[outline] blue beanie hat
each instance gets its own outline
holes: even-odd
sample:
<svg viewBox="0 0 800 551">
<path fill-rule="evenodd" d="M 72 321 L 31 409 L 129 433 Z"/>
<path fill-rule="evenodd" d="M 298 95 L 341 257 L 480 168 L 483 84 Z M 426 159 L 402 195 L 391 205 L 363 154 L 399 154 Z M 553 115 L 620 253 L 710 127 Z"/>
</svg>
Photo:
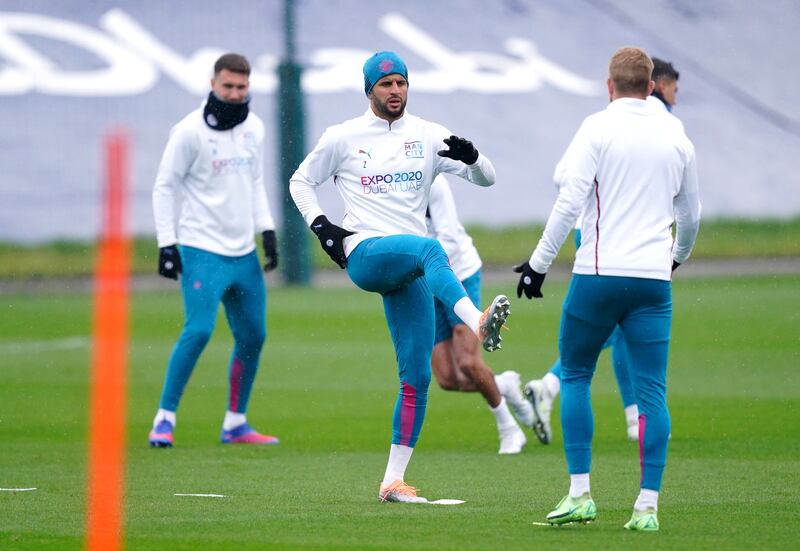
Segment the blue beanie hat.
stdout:
<svg viewBox="0 0 800 551">
<path fill-rule="evenodd" d="M 396 53 L 389 51 L 382 51 L 375 54 L 366 61 L 363 67 L 365 90 L 367 96 L 375 84 L 383 77 L 392 74 L 398 74 L 404 77 L 408 81 L 407 69 L 405 63 Z"/>
</svg>

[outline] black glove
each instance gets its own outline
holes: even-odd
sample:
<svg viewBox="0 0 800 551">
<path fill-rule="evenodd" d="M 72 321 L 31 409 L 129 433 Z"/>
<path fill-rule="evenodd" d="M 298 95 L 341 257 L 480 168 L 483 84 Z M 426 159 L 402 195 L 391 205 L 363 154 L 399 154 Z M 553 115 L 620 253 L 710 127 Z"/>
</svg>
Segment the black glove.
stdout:
<svg viewBox="0 0 800 551">
<path fill-rule="evenodd" d="M 343 242 L 346 237 L 355 234 L 329 222 L 325 215 L 319 215 L 312 223 L 310 227 L 318 238 L 323 249 L 335 263 L 343 269 L 347 266 L 347 261 L 344 250 Z"/>
<path fill-rule="evenodd" d="M 672 270 L 673 272 L 682 264 L 678 262 L 673 260 L 672 266 Z"/>
<path fill-rule="evenodd" d="M 450 149 L 437 151 L 439 156 L 446 157 L 471 165 L 475 163 L 479 155 L 478 151 L 470 141 L 453 135 L 443 140 Z"/>
<path fill-rule="evenodd" d="M 177 280 L 179 275 L 182 271 L 182 266 L 180 254 L 176 245 L 171 245 L 159 248 L 159 264 L 158 271 L 159 275 L 170 279 Z"/>
<path fill-rule="evenodd" d="M 535 298 L 544 298 L 541 290 L 546 274 L 535 272 L 527 261 L 514 267 L 513 271 L 521 274 L 517 289 L 517 297 L 521 299 L 523 292 L 528 299 Z"/>
<path fill-rule="evenodd" d="M 262 233 L 262 239 L 265 258 L 264 271 L 268 272 L 274 269 L 278 266 L 278 255 L 276 235 L 274 230 L 267 230 Z"/>
</svg>

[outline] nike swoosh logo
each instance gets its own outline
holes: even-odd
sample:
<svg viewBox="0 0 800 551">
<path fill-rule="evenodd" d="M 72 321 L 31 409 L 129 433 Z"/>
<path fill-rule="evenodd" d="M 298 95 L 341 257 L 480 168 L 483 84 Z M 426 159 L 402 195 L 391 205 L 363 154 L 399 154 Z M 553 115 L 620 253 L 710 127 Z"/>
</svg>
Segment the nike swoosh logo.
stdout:
<svg viewBox="0 0 800 551">
<path fill-rule="evenodd" d="M 564 513 L 560 515 L 553 517 L 551 518 L 560 518 L 568 516 L 573 514 L 579 508 L 575 507 Z"/>
</svg>

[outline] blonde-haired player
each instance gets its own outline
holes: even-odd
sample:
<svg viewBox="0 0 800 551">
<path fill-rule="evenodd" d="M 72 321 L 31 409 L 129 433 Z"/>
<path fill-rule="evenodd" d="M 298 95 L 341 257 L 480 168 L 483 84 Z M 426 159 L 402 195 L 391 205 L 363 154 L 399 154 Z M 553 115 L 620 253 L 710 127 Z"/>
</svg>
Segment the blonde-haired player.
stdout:
<svg viewBox="0 0 800 551">
<path fill-rule="evenodd" d="M 564 154 L 570 165 L 565 168 L 556 201 L 541 238 L 529 261 L 522 264 L 518 291 L 529 298 L 542 296 L 541 287 L 548 269 L 578 217 L 583 214 L 582 243 L 577 253 L 570 286 L 563 308 L 560 337 L 562 365 L 561 394 L 561 420 L 570 481 L 569 492 L 546 518 L 552 524 L 592 521 L 598 514 L 590 493 L 591 444 L 594 430 L 589 390 L 598 355 L 615 326 L 619 325 L 627 343 L 639 412 L 641 472 L 640 492 L 626 530 L 658 530 L 657 508 L 671 424 L 666 402 L 666 374 L 672 312 L 671 272 L 689 257 L 699 229 L 700 209 L 694 147 L 679 125 L 660 107 L 645 100 L 653 90 L 651 58 L 640 48 L 624 47 L 614 53 L 609 64 L 608 88 L 610 103 L 607 108 L 586 118 Z M 673 223 L 677 226 L 674 241 L 671 229 Z"/>
</svg>

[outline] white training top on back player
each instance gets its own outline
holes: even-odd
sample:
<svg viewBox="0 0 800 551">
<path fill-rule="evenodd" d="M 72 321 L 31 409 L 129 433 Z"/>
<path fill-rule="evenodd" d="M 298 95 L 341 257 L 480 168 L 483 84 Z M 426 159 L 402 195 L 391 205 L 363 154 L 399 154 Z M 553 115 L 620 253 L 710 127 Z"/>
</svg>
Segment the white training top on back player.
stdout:
<svg viewBox="0 0 800 551">
<path fill-rule="evenodd" d="M 581 245 L 576 255 L 573 273 L 636 277 L 670 280 L 672 261 L 685 262 L 693 248 L 699 226 L 700 206 L 694 147 L 674 117 L 652 102 L 631 98 L 614 100 L 605 110 L 585 118 L 554 173 L 560 191 L 542 237 L 531 257 L 530 264 L 535 271 L 545 274 L 577 218 L 582 214 Z M 677 225 L 674 245 L 671 230 L 673 222 Z"/>
<path fill-rule="evenodd" d="M 308 225 L 318 216 L 324 214 L 319 205 L 315 188 L 332 177 L 345 205 L 345 212 L 341 227 L 357 233 L 345 239 L 345 252 L 348 256 L 361 241 L 373 237 L 403 234 L 426 236 L 425 212 L 432 180 L 441 172 L 454 174 L 480 186 L 491 186 L 494 182 L 494 169 L 490 161 L 481 154 L 473 165 L 438 156 L 436 152 L 448 148 L 442 141 L 451 135 L 450 131 L 440 125 L 426 121 L 407 112 L 391 124 L 376 116 L 369 107 L 364 115 L 327 128 L 313 150 L 305 159 L 291 178 L 290 187 L 291 195 Z"/>
<path fill-rule="evenodd" d="M 438 175 L 431 185 L 428 209 L 428 236 L 439 241 L 447 254 L 453 271 L 459 280 L 463 281 L 477 272 L 482 266 L 482 262 L 477 250 L 458 217 L 454 198 L 447 179 L 442 175 Z"/>
<path fill-rule="evenodd" d="M 275 228 L 263 183 L 263 149 L 264 129 L 262 121 L 252 111 L 242 123 L 229 130 L 220 131 L 209 128 L 203 120 L 203 108 L 192 112 L 172 128 L 159 168 L 153 192 L 153 200 L 158 246 L 162 247 L 178 243 L 226 256 L 242 256 L 255 250 L 254 233 Z M 182 199 L 179 220 L 176 228 L 175 207 L 178 196 Z"/>
<path fill-rule="evenodd" d="M 679 125 L 681 131 L 684 131 L 684 127 L 682 121 L 677 117 L 670 111 L 665 103 L 656 96 L 651 95 L 646 98 L 646 100 L 648 103 L 659 108 L 659 110 L 668 115 L 675 124 Z"/>
</svg>

